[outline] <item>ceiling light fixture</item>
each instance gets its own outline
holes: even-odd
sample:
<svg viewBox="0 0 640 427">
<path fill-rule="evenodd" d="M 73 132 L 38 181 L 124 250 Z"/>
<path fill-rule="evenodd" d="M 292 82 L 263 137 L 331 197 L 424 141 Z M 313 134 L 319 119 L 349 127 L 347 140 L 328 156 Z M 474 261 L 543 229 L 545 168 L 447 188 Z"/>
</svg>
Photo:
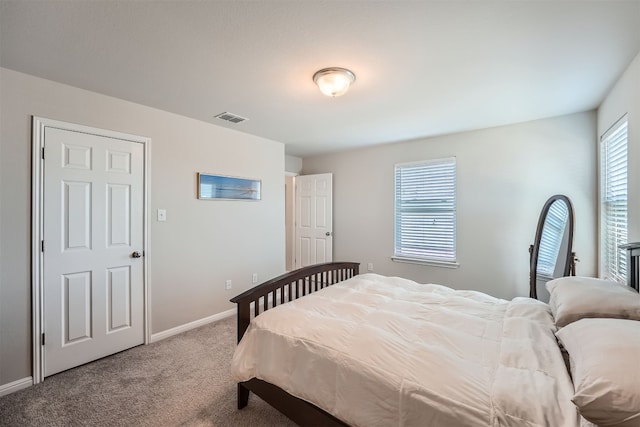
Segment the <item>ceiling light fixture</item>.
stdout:
<svg viewBox="0 0 640 427">
<path fill-rule="evenodd" d="M 332 67 L 328 68 L 325 68 L 318 71 L 313 75 L 313 80 L 318 86 L 321 92 L 327 96 L 335 97 L 340 96 L 347 92 L 350 86 L 355 80 L 355 74 L 348 69 L 336 67 Z"/>
</svg>

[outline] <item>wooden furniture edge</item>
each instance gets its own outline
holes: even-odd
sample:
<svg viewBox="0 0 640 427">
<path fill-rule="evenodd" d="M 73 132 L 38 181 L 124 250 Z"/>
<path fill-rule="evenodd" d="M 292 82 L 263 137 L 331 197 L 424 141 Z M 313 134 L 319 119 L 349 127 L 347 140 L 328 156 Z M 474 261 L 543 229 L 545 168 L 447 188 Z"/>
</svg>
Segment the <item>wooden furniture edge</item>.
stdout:
<svg viewBox="0 0 640 427">
<path fill-rule="evenodd" d="M 245 382 L 238 384 L 238 399 L 240 409 L 240 402 L 241 394 L 246 395 L 245 407 L 249 396 L 250 391 L 259 397 L 300 426 L 324 426 L 328 427 L 337 426 L 349 426 L 327 412 L 308 402 L 293 396 L 277 386 L 257 378 L 253 378 Z"/>
<path fill-rule="evenodd" d="M 618 246 L 620 248 L 627 250 L 627 285 L 640 292 L 640 242 L 633 242 Z"/>
</svg>

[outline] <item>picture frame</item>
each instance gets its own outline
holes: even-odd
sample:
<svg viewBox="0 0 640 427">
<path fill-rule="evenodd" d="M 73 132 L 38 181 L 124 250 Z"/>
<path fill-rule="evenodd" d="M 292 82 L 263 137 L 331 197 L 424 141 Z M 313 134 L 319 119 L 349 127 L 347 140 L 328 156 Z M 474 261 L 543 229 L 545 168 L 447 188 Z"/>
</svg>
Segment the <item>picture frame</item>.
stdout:
<svg viewBox="0 0 640 427">
<path fill-rule="evenodd" d="M 261 180 L 205 173 L 198 173 L 198 199 L 203 200 L 242 200 L 257 201 L 261 200 Z"/>
</svg>

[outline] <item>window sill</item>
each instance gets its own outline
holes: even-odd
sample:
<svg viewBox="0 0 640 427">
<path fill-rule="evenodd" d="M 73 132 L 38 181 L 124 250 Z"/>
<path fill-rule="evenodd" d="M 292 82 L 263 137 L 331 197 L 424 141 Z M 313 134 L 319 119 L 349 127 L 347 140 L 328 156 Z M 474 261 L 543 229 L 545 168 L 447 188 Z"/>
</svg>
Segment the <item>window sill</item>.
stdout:
<svg viewBox="0 0 640 427">
<path fill-rule="evenodd" d="M 461 265 L 455 261 L 442 261 L 413 258 L 393 256 L 390 258 L 395 262 L 415 264 L 425 265 L 429 266 L 446 268 L 450 268 L 454 269 L 459 267 Z"/>
</svg>

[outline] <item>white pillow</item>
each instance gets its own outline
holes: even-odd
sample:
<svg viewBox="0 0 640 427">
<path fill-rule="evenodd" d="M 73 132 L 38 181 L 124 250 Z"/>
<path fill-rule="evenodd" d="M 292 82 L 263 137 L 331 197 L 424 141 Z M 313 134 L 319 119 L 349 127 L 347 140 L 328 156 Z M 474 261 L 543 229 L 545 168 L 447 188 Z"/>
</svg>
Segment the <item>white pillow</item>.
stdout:
<svg viewBox="0 0 640 427">
<path fill-rule="evenodd" d="M 581 319 L 557 331 L 556 336 L 568 352 L 575 393 L 572 400 L 584 418 L 598 425 L 605 426 L 636 427 L 640 426 L 640 321 L 619 319 Z"/>
<path fill-rule="evenodd" d="M 634 289 L 613 281 L 595 278 L 570 276 L 556 279 L 547 282 L 546 287 L 550 294 L 549 304 L 557 326 L 562 327 L 582 318 L 614 318 L 640 320 L 640 295 Z"/>
</svg>

